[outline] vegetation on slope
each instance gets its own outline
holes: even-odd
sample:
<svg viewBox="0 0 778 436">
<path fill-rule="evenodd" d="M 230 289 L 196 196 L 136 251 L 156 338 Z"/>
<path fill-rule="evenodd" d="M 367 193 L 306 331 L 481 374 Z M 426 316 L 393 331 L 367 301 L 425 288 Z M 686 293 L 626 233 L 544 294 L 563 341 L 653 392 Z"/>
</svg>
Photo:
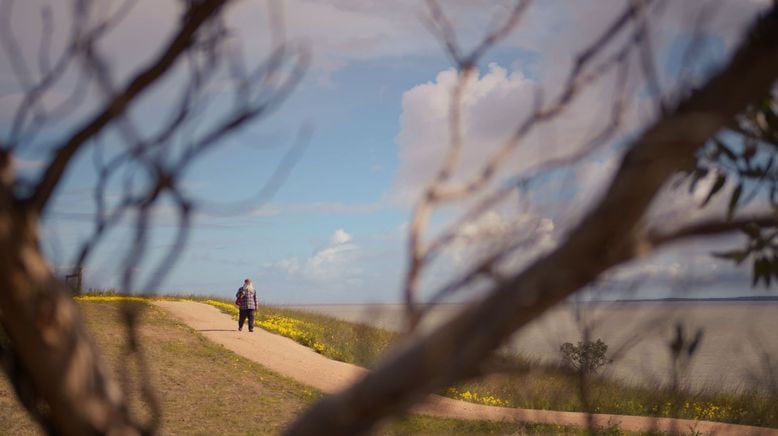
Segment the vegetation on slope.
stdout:
<svg viewBox="0 0 778 436">
<path fill-rule="evenodd" d="M 673 392 L 669 389 L 631 386 L 594 375 L 588 378 L 587 392 L 588 405 L 581 401 L 579 375 L 560 366 L 542 365 L 517 356 L 495 356 L 488 366 L 501 369 L 493 374 L 466 382 L 440 393 L 453 398 L 489 405 L 565 411 L 589 411 L 601 413 L 681 418 L 714 421 L 778 428 L 778 411 L 774 405 L 776 400 L 757 392 L 726 393 L 704 392 Z M 257 317 L 257 324 L 265 329 L 291 338 L 330 358 L 370 368 L 400 338 L 398 334 L 369 326 L 347 322 L 323 315 L 263 305 Z M 206 299 L 206 303 L 216 306 L 226 313 L 237 316 L 237 308 L 232 304 L 220 300 Z"/>
<path fill-rule="evenodd" d="M 141 336 L 156 394 L 162 407 L 161 434 L 276 434 L 303 409 L 320 397 L 321 393 L 281 376 L 206 339 L 190 328 L 170 318 L 166 312 L 148 303 L 148 299 L 134 298 L 128 304 L 145 304 L 141 324 Z M 556 433 L 581 434 L 579 430 L 556 426 L 478 421 L 464 421 L 417 416 L 411 416 L 383 424 L 378 434 L 479 434 Z M 125 360 L 125 333 L 120 314 L 120 303 L 128 300 L 122 297 L 99 296 L 78 299 L 89 329 L 114 375 L 120 376 Z M 6 378 L 0 376 L 0 434 L 17 435 L 37 435 L 43 433 L 22 408 Z M 148 419 L 148 411 L 141 398 L 138 368 L 133 362 L 127 362 L 127 390 L 130 394 L 133 415 L 141 419 Z"/>
</svg>

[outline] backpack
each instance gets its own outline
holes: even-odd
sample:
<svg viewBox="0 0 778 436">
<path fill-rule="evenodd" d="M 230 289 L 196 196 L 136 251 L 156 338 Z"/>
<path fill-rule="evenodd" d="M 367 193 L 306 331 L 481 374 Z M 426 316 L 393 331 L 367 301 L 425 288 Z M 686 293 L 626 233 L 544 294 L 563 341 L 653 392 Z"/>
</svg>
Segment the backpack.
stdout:
<svg viewBox="0 0 778 436">
<path fill-rule="evenodd" d="M 241 289 L 236 297 L 235 304 L 235 305 L 239 306 L 241 305 L 241 301 L 244 293 L 242 289 L 241 287 Z"/>
</svg>

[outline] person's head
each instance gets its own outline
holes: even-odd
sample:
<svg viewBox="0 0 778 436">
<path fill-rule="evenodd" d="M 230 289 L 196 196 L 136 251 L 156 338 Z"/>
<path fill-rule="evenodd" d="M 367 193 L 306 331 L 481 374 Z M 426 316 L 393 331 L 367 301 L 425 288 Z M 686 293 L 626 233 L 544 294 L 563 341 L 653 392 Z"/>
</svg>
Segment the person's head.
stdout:
<svg viewBox="0 0 778 436">
<path fill-rule="evenodd" d="M 253 286 L 252 281 L 250 278 L 246 278 L 244 281 L 244 283 L 243 287 L 247 289 L 253 289 Z"/>
</svg>

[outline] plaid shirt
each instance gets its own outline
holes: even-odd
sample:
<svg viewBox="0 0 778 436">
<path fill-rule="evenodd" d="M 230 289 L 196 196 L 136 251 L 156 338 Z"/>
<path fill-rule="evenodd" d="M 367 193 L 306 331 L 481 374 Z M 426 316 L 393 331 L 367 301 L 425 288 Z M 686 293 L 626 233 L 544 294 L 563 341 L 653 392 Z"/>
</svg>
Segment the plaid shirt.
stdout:
<svg viewBox="0 0 778 436">
<path fill-rule="evenodd" d="M 253 290 L 247 290 L 242 287 L 237 290 L 236 297 L 240 297 L 240 309 L 257 309 L 258 307 L 256 296 L 256 292 Z"/>
</svg>

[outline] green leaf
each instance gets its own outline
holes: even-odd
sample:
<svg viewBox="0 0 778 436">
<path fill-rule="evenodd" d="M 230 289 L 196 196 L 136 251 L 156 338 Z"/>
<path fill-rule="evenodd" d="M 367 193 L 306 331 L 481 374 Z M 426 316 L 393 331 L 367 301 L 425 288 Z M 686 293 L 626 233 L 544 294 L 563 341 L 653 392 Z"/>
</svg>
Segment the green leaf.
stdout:
<svg viewBox="0 0 778 436">
<path fill-rule="evenodd" d="M 743 185 L 741 181 L 734 190 L 730 198 L 727 213 L 727 220 L 731 220 L 737 207 L 738 202 L 743 190 Z"/>
<path fill-rule="evenodd" d="M 778 256 L 774 252 L 772 257 L 771 264 L 771 271 L 774 278 L 778 281 Z"/>
<path fill-rule="evenodd" d="M 765 282 L 765 286 L 769 288 L 772 274 L 770 262 L 766 257 L 758 257 L 755 262 L 755 268 L 757 275 L 757 279 L 752 283 L 752 287 L 756 284 L 758 284 L 760 278 Z"/>
<path fill-rule="evenodd" d="M 711 189 L 703 202 L 700 206 L 701 208 L 706 206 L 711 199 L 724 185 L 726 181 L 726 175 L 719 173 Z"/>
<path fill-rule="evenodd" d="M 773 111 L 768 102 L 766 106 L 762 111 L 763 116 L 768 126 L 767 130 L 778 131 L 778 115 Z"/>
<path fill-rule="evenodd" d="M 765 287 L 768 288 L 770 287 L 772 276 L 772 267 L 771 263 L 769 259 L 765 257 L 764 259 L 763 257 L 763 265 L 762 267 L 763 271 L 762 276 L 764 277 Z"/>
<path fill-rule="evenodd" d="M 741 231 L 742 231 L 748 236 L 752 239 L 761 239 L 761 231 L 760 227 L 756 224 L 752 222 L 745 225 L 741 227 Z"/>
<path fill-rule="evenodd" d="M 734 152 L 733 152 L 718 138 L 713 138 L 714 144 L 715 144 L 717 149 L 727 156 L 732 162 L 736 162 L 737 161 L 737 157 Z"/>
</svg>

